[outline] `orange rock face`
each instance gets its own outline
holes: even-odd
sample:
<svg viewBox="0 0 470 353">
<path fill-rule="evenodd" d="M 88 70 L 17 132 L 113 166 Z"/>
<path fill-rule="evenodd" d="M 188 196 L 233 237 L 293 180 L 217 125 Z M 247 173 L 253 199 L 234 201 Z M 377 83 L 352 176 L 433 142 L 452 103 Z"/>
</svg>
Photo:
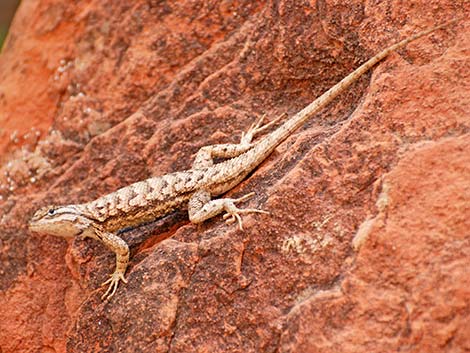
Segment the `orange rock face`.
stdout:
<svg viewBox="0 0 470 353">
<path fill-rule="evenodd" d="M 319 2 L 281 1 L 87 1 L 23 0 L 0 60 L 0 351 L 5 352 L 457 352 L 470 351 L 470 85 L 470 41 L 469 2 L 440 0 L 404 2 L 323 1 Z M 132 250 L 126 284 L 110 302 L 101 302 L 99 285 L 114 268 L 114 255 L 93 240 L 76 239 L 72 242 L 27 232 L 26 222 L 40 205 L 85 202 L 149 176 L 190 168 L 195 152 L 204 145 L 236 141 L 256 118 L 265 113 L 270 120 L 282 112 L 294 114 L 376 52 L 408 35 L 458 16 L 464 16 L 457 24 L 421 39 L 389 57 L 288 140 L 245 181 L 228 194 L 237 197 L 255 190 L 258 195 L 243 206 L 267 209 L 272 215 L 249 215 L 244 218 L 244 232 L 217 217 L 200 226 L 191 225 L 183 211 L 122 235 Z"/>
</svg>

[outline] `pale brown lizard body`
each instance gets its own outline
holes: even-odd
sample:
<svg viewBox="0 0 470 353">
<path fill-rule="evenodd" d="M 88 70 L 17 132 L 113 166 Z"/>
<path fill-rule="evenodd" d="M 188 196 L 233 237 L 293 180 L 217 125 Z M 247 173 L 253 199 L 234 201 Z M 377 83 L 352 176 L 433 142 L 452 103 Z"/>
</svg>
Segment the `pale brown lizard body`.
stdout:
<svg viewBox="0 0 470 353">
<path fill-rule="evenodd" d="M 324 107 L 377 63 L 399 48 L 414 40 L 449 24 L 447 23 L 419 33 L 387 48 L 370 59 L 306 107 L 259 141 L 252 143 L 253 136 L 276 123 L 282 116 L 261 127 L 261 120 L 253 126 L 242 137 L 240 144 L 228 144 L 203 147 L 198 153 L 191 169 L 186 171 L 172 173 L 152 178 L 132 184 L 88 203 L 63 206 L 51 206 L 38 210 L 29 223 L 30 230 L 63 237 L 81 236 L 94 238 L 101 241 L 116 253 L 116 268 L 110 279 L 103 284 L 109 284 L 108 290 L 104 293 L 103 298 L 110 298 L 115 294 L 120 280 L 126 282 L 124 276 L 129 260 L 129 250 L 127 244 L 116 233 L 124 228 L 133 227 L 155 220 L 177 209 L 187 207 L 190 221 L 194 223 L 200 223 L 224 211 L 228 213 L 224 217 L 229 223 L 237 221 L 242 229 L 241 213 L 268 213 L 258 209 L 239 209 L 234 204 L 245 200 L 253 194 L 236 199 L 223 198 L 211 200 L 211 197 L 220 195 L 234 187 L 264 160 L 283 141 L 307 120 Z M 230 158 L 218 164 L 213 164 L 213 158 Z"/>
</svg>

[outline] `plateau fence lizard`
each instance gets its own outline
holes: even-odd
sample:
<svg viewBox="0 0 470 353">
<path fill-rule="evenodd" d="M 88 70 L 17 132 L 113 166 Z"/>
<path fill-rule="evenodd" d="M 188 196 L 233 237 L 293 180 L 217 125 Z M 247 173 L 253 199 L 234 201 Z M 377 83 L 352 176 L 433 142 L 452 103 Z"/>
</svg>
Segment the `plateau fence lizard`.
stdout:
<svg viewBox="0 0 470 353">
<path fill-rule="evenodd" d="M 387 48 L 367 61 L 299 112 L 287 120 L 273 131 L 255 142 L 252 141 L 255 135 L 267 129 L 285 117 L 285 114 L 262 126 L 262 118 L 243 135 L 239 144 L 224 144 L 207 146 L 199 149 L 191 169 L 155 177 L 137 182 L 87 203 L 45 207 L 36 211 L 28 225 L 31 231 L 67 238 L 72 237 L 92 238 L 100 241 L 116 254 L 116 263 L 115 270 L 103 285 L 109 285 L 102 298 L 107 300 L 115 294 L 120 281 L 127 283 L 124 276 L 129 260 L 129 249 L 127 244 L 118 234 L 119 230 L 129 227 L 135 227 L 157 219 L 177 209 L 187 207 L 190 221 L 194 223 L 200 223 L 225 211 L 224 218 L 229 223 L 238 222 L 239 228 L 243 227 L 241 215 L 249 213 L 269 213 L 259 209 L 240 209 L 235 205 L 250 198 L 254 193 L 235 199 L 229 198 L 211 199 L 215 196 L 221 195 L 236 186 L 252 171 L 271 154 L 274 149 L 306 121 L 312 117 L 375 65 L 397 49 L 403 47 L 410 42 L 448 25 L 456 20 L 416 34 Z M 227 158 L 225 161 L 215 164 L 213 158 Z"/>
</svg>

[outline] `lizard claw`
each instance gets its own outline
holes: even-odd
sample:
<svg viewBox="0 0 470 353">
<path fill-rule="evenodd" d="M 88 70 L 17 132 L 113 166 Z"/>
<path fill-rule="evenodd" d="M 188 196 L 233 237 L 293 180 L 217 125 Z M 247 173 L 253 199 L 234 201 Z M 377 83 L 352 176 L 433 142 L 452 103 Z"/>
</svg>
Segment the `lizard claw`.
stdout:
<svg viewBox="0 0 470 353">
<path fill-rule="evenodd" d="M 259 120 L 255 123 L 252 124 L 246 133 L 242 133 L 242 136 L 240 144 L 250 144 L 255 135 L 267 129 L 276 123 L 280 120 L 286 117 L 288 115 L 285 113 L 283 113 L 270 122 L 264 125 L 262 125 L 262 123 L 266 115 L 267 114 L 263 114 Z"/>
<path fill-rule="evenodd" d="M 113 297 L 117 290 L 120 281 L 127 283 L 127 281 L 124 277 L 124 274 L 120 272 L 113 272 L 115 273 L 111 274 L 109 279 L 104 282 L 101 286 L 105 286 L 105 285 L 109 284 L 108 288 L 101 298 L 103 300 L 108 300 L 112 297 Z"/>
<path fill-rule="evenodd" d="M 242 202 L 250 198 L 256 194 L 253 192 L 236 199 L 232 199 L 226 200 L 225 206 L 225 210 L 227 213 L 223 215 L 223 219 L 225 219 L 227 224 L 231 224 L 237 221 L 239 226 L 239 230 L 243 230 L 243 222 L 240 214 L 255 213 L 267 214 L 269 215 L 270 213 L 266 211 L 257 209 L 241 209 L 235 206 L 235 202 Z"/>
</svg>

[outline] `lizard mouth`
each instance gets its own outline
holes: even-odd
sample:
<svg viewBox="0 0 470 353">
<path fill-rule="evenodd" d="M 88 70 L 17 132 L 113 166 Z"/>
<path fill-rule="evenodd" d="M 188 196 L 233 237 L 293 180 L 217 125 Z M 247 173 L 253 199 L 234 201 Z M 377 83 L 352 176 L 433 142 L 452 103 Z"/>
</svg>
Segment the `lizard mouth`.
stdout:
<svg viewBox="0 0 470 353">
<path fill-rule="evenodd" d="M 37 220 L 36 220 L 33 219 L 28 222 L 28 229 L 31 231 L 36 232 L 40 232 L 41 227 L 39 225 Z"/>
</svg>

